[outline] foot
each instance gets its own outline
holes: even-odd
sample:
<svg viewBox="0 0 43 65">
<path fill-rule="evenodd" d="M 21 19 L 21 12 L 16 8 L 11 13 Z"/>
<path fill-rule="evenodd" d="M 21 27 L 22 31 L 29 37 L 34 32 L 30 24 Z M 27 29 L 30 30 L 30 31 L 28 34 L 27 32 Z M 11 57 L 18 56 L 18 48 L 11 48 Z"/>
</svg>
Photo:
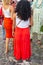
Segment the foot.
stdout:
<svg viewBox="0 0 43 65">
<path fill-rule="evenodd" d="M 13 61 L 17 63 L 17 60 L 13 57 L 9 57 L 9 61 Z"/>
<path fill-rule="evenodd" d="M 5 54 L 9 53 L 7 52 L 9 51 L 5 51 Z"/>
<path fill-rule="evenodd" d="M 9 50 L 7 50 L 6 52 L 5 50 L 5 54 L 8 54 Z"/>
<path fill-rule="evenodd" d="M 22 62 L 25 64 L 23 65 L 30 65 L 30 63 L 26 61 Z"/>
</svg>

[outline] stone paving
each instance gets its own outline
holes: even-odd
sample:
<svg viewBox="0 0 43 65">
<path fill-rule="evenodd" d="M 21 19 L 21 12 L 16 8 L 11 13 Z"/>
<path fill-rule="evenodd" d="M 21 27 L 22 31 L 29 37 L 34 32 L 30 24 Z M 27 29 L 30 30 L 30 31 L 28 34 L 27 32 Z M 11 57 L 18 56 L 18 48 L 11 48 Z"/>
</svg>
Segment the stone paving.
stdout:
<svg viewBox="0 0 43 65">
<path fill-rule="evenodd" d="M 32 44 L 32 57 L 30 59 L 30 64 L 33 65 L 43 65 L 43 35 L 41 40 L 42 44 L 41 45 L 37 44 L 37 40 L 36 33 L 33 37 L 33 40 L 31 44 Z M 13 57 L 13 53 L 12 42 L 10 42 L 9 47 L 10 50 L 7 56 L 4 52 L 5 52 L 5 40 L 3 40 L 2 35 L 2 27 L 0 25 L 0 65 L 18 65 L 20 65 L 16 63 L 16 64 L 13 62 L 15 61 L 10 61 L 9 57 Z"/>
</svg>

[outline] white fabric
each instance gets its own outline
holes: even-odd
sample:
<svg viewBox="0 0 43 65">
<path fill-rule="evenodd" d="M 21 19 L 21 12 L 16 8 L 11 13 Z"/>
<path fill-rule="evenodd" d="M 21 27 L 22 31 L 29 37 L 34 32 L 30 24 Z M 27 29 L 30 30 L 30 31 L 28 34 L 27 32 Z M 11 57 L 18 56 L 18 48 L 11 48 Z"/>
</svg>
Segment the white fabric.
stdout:
<svg viewBox="0 0 43 65">
<path fill-rule="evenodd" d="M 19 2 L 21 0 L 16 0 Z"/>
<path fill-rule="evenodd" d="M 3 13 L 5 17 L 10 18 L 11 17 L 10 13 L 9 8 L 5 10 L 3 7 Z"/>
<path fill-rule="evenodd" d="M 32 0 L 27 0 L 30 2 L 32 2 Z"/>
<path fill-rule="evenodd" d="M 33 0 L 33 4 L 31 6 L 32 9 L 36 8 L 35 7 L 36 0 Z"/>
<path fill-rule="evenodd" d="M 16 26 L 21 28 L 26 28 L 29 27 L 30 21 L 28 20 L 27 21 L 22 20 L 17 17 L 16 17 Z M 20 22 L 20 23 L 19 22 Z M 19 24 L 18 24 L 19 23 Z"/>
<path fill-rule="evenodd" d="M 42 1 L 43 0 L 38 0 L 38 4 L 40 5 Z"/>
<path fill-rule="evenodd" d="M 33 10 L 35 7 L 36 1 L 38 2 L 38 5 L 41 5 L 42 1 L 43 0 L 37 0 L 39 1 L 35 0 L 33 0 L 33 4 L 31 6 Z"/>
</svg>

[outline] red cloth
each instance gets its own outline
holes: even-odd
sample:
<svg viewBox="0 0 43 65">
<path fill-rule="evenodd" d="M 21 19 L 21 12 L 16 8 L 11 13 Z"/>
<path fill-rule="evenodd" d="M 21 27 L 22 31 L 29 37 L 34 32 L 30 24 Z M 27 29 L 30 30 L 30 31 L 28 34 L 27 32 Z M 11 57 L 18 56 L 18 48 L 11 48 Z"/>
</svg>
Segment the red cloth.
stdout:
<svg viewBox="0 0 43 65">
<path fill-rule="evenodd" d="M 0 7 L 0 17 L 2 14 L 2 7 Z"/>
<path fill-rule="evenodd" d="M 3 19 L 2 11 L 2 7 L 0 7 L 0 25 L 2 25 Z"/>
<path fill-rule="evenodd" d="M 22 28 L 24 29 L 16 27 L 15 32 L 14 45 L 14 57 L 18 60 L 22 59 L 25 60 L 30 58 L 31 56 L 31 49 L 30 36 L 30 29 L 28 28 Z"/>
<path fill-rule="evenodd" d="M 4 18 L 4 26 L 6 34 L 7 39 L 8 38 L 12 38 L 12 26 L 13 20 L 12 22 L 11 18 Z"/>
</svg>

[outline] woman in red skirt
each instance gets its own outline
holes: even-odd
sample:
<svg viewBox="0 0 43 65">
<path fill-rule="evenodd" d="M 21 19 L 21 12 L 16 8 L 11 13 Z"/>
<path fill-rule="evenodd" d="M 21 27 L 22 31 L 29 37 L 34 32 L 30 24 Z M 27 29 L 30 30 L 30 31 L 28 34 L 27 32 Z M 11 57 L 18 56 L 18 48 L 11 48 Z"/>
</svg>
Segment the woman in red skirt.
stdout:
<svg viewBox="0 0 43 65">
<path fill-rule="evenodd" d="M 9 6 L 10 0 L 2 0 L 3 6 L 2 8 L 4 17 L 4 25 L 6 36 L 6 46 L 5 53 L 8 53 L 9 48 L 8 47 L 9 39 L 12 38 L 12 22 L 13 24 L 12 18 L 13 12 L 13 8 L 10 4 Z"/>
<path fill-rule="evenodd" d="M 14 53 L 13 54 L 14 54 L 14 56 L 16 58 L 16 60 L 20 60 L 21 59 L 23 60 L 23 63 L 22 64 L 24 64 L 27 63 L 29 65 L 29 62 L 26 62 L 27 59 L 30 59 L 31 55 L 30 29 L 29 26 L 32 21 L 31 21 L 31 7 L 30 7 L 30 3 L 28 1 L 19 1 L 16 7 L 16 12 L 17 14 L 16 15 L 14 14 L 13 18 L 14 17 L 14 21 L 13 21 L 13 33 L 14 33 L 14 24 L 15 24 L 15 22 L 14 21 L 16 21 L 16 28 L 15 28 L 15 38 L 14 38 Z M 16 17 L 15 17 L 16 16 Z"/>
</svg>

